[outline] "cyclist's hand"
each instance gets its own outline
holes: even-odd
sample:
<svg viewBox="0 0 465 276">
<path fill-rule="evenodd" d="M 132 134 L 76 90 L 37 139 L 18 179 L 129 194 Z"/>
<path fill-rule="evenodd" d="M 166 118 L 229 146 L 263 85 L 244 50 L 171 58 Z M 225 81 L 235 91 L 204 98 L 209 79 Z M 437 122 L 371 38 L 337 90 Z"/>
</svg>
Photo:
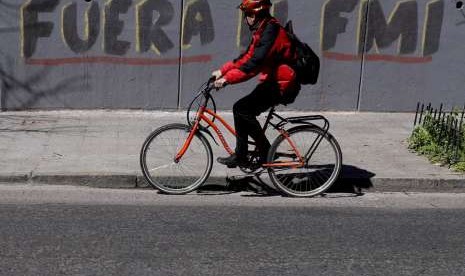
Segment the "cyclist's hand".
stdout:
<svg viewBox="0 0 465 276">
<path fill-rule="evenodd" d="M 220 70 L 217 70 L 212 72 L 212 77 L 215 77 L 215 80 L 217 80 L 221 78 L 222 76 L 222 74 Z"/>
<path fill-rule="evenodd" d="M 222 78 L 219 79 L 214 82 L 214 87 L 218 89 L 220 89 L 226 86 L 227 82 L 226 79 Z"/>
</svg>

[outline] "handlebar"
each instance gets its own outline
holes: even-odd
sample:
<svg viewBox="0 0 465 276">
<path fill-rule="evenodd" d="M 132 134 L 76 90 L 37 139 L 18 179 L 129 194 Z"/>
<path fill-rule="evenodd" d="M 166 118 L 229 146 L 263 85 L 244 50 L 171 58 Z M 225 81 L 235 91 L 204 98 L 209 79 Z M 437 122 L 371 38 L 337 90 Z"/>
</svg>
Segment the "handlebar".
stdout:
<svg viewBox="0 0 465 276">
<path fill-rule="evenodd" d="M 211 76 L 205 84 L 206 85 L 205 88 L 205 92 L 209 92 L 214 89 L 218 90 L 217 91 L 221 89 L 221 88 L 215 88 L 213 84 L 216 80 L 215 76 Z M 228 84 L 229 83 L 225 82 L 222 88 L 223 88 L 227 86 Z"/>
<path fill-rule="evenodd" d="M 215 76 L 211 76 L 207 82 L 209 84 L 213 83 L 216 79 L 216 77 Z"/>
</svg>

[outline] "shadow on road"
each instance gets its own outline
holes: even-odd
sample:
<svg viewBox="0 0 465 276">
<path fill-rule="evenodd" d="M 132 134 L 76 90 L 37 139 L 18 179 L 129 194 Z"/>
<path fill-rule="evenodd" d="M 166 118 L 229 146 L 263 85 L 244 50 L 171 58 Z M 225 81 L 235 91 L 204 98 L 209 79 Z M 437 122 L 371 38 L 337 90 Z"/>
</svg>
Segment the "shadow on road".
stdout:
<svg viewBox="0 0 465 276">
<path fill-rule="evenodd" d="M 276 196 L 281 195 L 270 182 L 261 178 L 253 176 L 245 176 L 247 177 L 231 178 L 226 178 L 227 185 L 217 185 L 211 184 L 203 186 L 197 191 L 201 194 L 210 195 L 223 195 L 238 192 L 252 192 L 252 194 L 242 195 L 245 197 L 253 197 Z M 341 173 L 338 179 L 326 193 L 348 193 L 357 196 L 363 195 L 362 189 L 370 189 L 373 185 L 371 179 L 375 174 L 366 170 L 350 165 L 343 165 Z"/>
<path fill-rule="evenodd" d="M 371 179 L 376 175 L 369 171 L 350 165 L 343 165 L 342 169 L 341 174 L 338 179 L 328 191 L 328 193 L 353 193 L 358 194 L 362 193 L 362 189 L 369 189 L 373 187 Z"/>
<path fill-rule="evenodd" d="M 237 179 L 229 178 L 224 179 L 228 185 L 219 185 L 211 184 L 202 186 L 198 191 L 199 194 L 208 195 L 223 195 L 241 192 L 251 192 L 254 194 L 246 195 L 242 195 L 247 197 L 256 196 L 262 197 L 265 196 L 274 196 L 281 195 L 273 188 L 272 188 L 259 178 L 252 176 L 246 176 L 248 177 L 235 178 Z"/>
</svg>

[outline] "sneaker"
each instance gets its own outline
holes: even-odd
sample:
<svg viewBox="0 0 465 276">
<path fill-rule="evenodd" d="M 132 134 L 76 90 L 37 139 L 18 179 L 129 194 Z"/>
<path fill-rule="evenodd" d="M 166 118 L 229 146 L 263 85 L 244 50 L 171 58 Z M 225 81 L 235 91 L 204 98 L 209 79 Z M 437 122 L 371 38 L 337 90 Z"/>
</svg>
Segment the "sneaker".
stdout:
<svg viewBox="0 0 465 276">
<path fill-rule="evenodd" d="M 221 157 L 217 158 L 217 161 L 222 164 L 227 166 L 229 168 L 235 168 L 238 166 L 246 166 L 248 163 L 246 159 L 238 157 L 236 154 L 233 154 L 228 157 Z"/>
</svg>

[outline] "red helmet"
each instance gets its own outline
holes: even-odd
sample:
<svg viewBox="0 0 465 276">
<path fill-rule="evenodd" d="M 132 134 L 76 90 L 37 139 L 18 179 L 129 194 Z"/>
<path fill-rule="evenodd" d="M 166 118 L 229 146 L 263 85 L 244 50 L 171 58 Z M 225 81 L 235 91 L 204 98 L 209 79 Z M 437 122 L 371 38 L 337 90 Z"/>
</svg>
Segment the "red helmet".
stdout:
<svg viewBox="0 0 465 276">
<path fill-rule="evenodd" d="M 242 0 L 242 3 L 237 7 L 240 9 L 245 13 L 254 14 L 256 14 L 266 9 L 270 9 L 272 5 L 271 1 L 269 0 Z"/>
</svg>

